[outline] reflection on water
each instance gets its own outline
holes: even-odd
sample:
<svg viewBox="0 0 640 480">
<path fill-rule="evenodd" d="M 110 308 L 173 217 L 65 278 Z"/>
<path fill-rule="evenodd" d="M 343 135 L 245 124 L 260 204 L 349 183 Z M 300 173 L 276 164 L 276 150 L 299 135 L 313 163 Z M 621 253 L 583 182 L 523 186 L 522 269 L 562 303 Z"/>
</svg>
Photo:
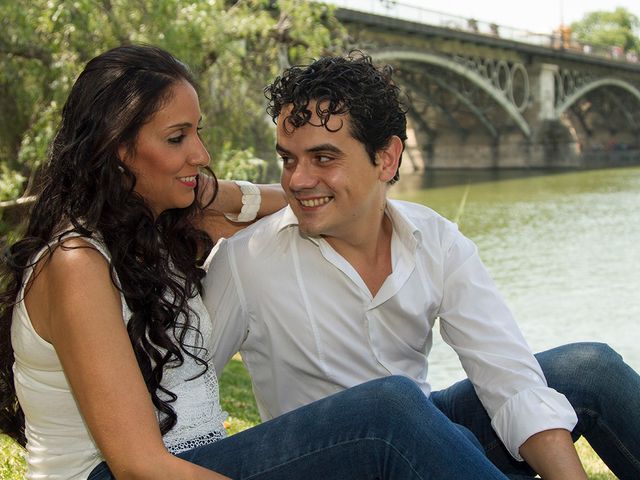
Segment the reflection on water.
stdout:
<svg viewBox="0 0 640 480">
<path fill-rule="evenodd" d="M 640 372 L 640 223 L 640 167 L 559 173 L 498 171 L 490 172 L 433 172 L 423 176 L 404 176 L 390 196 L 425 204 L 447 217 L 457 221 L 462 232 L 477 243 L 482 257 L 512 309 L 533 350 L 537 351 L 573 341 L 600 341 L 608 343 L 622 354 L 631 366 Z M 430 380 L 436 389 L 464 377 L 456 356 L 440 339 L 436 338 L 430 369 Z"/>
</svg>

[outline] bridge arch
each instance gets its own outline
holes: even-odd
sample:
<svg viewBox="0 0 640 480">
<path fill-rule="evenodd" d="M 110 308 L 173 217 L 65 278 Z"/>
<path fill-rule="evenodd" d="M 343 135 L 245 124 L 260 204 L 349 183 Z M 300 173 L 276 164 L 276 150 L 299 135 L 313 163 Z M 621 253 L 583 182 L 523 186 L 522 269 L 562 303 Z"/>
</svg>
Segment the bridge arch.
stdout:
<svg viewBox="0 0 640 480">
<path fill-rule="evenodd" d="M 527 138 L 531 138 L 531 130 L 528 124 L 515 105 L 512 104 L 505 96 L 503 92 L 497 89 L 482 76 L 461 64 L 447 58 L 441 56 L 423 52 L 406 50 L 385 49 L 368 52 L 375 61 L 384 61 L 403 60 L 420 62 L 438 66 L 452 71 L 464 77 L 476 85 L 484 91 L 499 105 L 507 112 Z"/>
<path fill-rule="evenodd" d="M 582 97 L 591 91 L 604 86 L 614 86 L 619 87 L 628 91 L 640 101 L 640 91 L 630 83 L 619 79 L 609 77 L 596 80 L 592 82 L 582 86 L 566 97 L 562 103 L 556 107 L 556 117 L 560 117 L 567 109 Z"/>
</svg>

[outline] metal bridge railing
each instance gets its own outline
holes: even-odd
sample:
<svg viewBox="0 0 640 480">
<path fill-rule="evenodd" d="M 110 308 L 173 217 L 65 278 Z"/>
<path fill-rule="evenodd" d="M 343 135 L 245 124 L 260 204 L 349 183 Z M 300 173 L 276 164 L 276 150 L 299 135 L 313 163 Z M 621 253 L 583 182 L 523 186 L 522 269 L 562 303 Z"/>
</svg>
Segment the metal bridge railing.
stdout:
<svg viewBox="0 0 640 480">
<path fill-rule="evenodd" d="M 640 63 L 638 56 L 632 52 L 625 53 L 621 47 L 587 44 L 579 42 L 572 36 L 568 27 L 560 27 L 557 31 L 548 34 L 538 33 L 470 18 L 450 14 L 392 0 L 324 0 L 330 3 L 344 8 L 435 26 L 482 35 L 497 37 L 518 42 L 537 45 L 549 48 L 569 51 L 631 63 Z"/>
</svg>

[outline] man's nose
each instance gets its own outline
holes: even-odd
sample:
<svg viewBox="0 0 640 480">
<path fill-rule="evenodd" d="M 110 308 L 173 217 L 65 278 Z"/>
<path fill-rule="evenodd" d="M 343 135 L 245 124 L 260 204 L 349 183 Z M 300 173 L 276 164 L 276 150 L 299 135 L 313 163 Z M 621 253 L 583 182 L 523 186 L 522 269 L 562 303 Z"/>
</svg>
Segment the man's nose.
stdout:
<svg viewBox="0 0 640 480">
<path fill-rule="evenodd" d="M 317 182 L 317 177 L 315 173 L 315 170 L 309 162 L 303 161 L 298 161 L 290 175 L 289 186 L 292 190 L 299 190 L 316 187 Z"/>
</svg>

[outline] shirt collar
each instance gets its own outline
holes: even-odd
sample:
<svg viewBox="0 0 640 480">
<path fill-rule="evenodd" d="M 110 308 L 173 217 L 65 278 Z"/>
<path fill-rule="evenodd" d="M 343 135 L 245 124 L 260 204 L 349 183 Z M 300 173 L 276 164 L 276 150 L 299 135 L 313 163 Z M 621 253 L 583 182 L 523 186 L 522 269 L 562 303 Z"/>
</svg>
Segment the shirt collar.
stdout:
<svg viewBox="0 0 640 480">
<path fill-rule="evenodd" d="M 281 216 L 277 229 L 278 233 L 287 228 L 293 226 L 297 226 L 299 223 L 297 218 L 292 210 L 290 205 L 288 205 L 283 209 L 283 213 Z"/>
<path fill-rule="evenodd" d="M 405 213 L 402 208 L 398 208 L 398 204 L 396 200 L 387 199 L 385 211 L 392 221 L 394 231 L 402 242 L 409 247 L 410 246 L 414 246 L 422 241 L 422 234 L 418 227 L 414 223 Z"/>
<path fill-rule="evenodd" d="M 284 209 L 277 228 L 277 234 L 281 234 L 280 233 L 291 228 L 298 227 L 299 222 L 289 204 Z M 320 245 L 319 244 L 320 237 L 304 236 L 311 241 L 316 245 Z"/>
<path fill-rule="evenodd" d="M 413 246 L 421 241 L 421 233 L 417 226 L 395 205 L 395 201 L 387 199 L 385 211 L 392 221 L 393 227 L 400 240 L 407 246 Z M 286 205 L 277 228 L 277 232 L 279 233 L 290 227 L 297 227 L 299 224 L 298 220 L 290 206 Z M 306 237 L 317 245 L 319 242 L 319 238 L 315 237 Z"/>
</svg>

